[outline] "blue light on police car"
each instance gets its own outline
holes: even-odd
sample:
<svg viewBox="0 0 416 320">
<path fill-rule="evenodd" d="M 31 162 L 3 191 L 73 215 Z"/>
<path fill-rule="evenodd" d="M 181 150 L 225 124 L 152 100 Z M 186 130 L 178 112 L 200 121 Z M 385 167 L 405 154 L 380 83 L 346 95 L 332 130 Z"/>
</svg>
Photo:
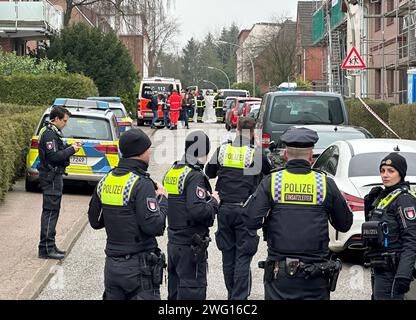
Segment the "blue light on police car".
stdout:
<svg viewBox="0 0 416 320">
<path fill-rule="evenodd" d="M 66 101 L 66 99 L 62 98 L 59 98 L 55 99 L 55 100 L 53 105 L 56 106 L 64 106 Z"/>
<path fill-rule="evenodd" d="M 101 101 L 97 101 L 97 107 L 98 109 L 102 109 L 104 110 L 109 109 L 109 103 L 107 102 Z"/>
</svg>

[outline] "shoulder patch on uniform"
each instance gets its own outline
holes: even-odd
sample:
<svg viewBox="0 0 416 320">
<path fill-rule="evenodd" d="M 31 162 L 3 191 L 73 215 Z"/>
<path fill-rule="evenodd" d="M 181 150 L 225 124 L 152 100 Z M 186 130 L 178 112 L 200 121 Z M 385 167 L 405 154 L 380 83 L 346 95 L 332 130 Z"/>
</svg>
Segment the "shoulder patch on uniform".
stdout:
<svg viewBox="0 0 416 320">
<path fill-rule="evenodd" d="M 53 148 L 53 141 L 49 141 L 47 142 L 46 143 L 46 147 L 48 150 L 52 150 Z"/>
<path fill-rule="evenodd" d="M 407 220 L 415 220 L 416 218 L 416 212 L 414 207 L 408 207 L 403 209 L 404 215 Z"/>
<path fill-rule="evenodd" d="M 196 192 L 196 196 L 200 199 L 205 199 L 206 197 L 206 190 L 205 190 L 202 188 L 198 186 L 197 185 Z"/>
<path fill-rule="evenodd" d="M 154 198 L 147 198 L 147 207 L 149 211 L 153 213 L 158 211 L 158 207 L 157 200 Z"/>
</svg>

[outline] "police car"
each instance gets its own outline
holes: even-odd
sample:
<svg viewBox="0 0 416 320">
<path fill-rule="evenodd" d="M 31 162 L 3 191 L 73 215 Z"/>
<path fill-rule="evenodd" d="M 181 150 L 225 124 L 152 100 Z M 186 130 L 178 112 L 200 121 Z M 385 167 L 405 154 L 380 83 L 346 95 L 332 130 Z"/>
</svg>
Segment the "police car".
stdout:
<svg viewBox="0 0 416 320">
<path fill-rule="evenodd" d="M 118 164 L 120 157 L 118 142 L 120 134 L 116 118 L 109 108 L 107 102 L 82 100 L 64 99 L 56 99 L 53 106 L 47 109 L 44 113 L 31 140 L 30 149 L 26 161 L 26 182 L 25 186 L 27 191 L 34 191 L 38 190 L 38 173 L 37 166 L 39 162 L 38 148 L 39 140 L 39 133 L 41 129 L 49 119 L 49 113 L 54 106 L 64 106 L 68 108 L 72 114 L 67 125 L 63 130 L 64 142 L 70 144 L 75 141 L 79 141 L 83 144 L 81 149 L 77 153 L 70 157 L 70 164 L 66 169 L 66 173 L 63 177 L 65 180 L 82 181 L 92 184 L 96 184 L 102 177 Z M 67 103 L 74 105 L 78 100 L 78 104 L 88 103 L 91 107 L 87 108 L 66 105 L 68 100 L 71 100 Z M 97 108 L 92 108 L 92 104 L 96 104 Z"/>
<path fill-rule="evenodd" d="M 117 123 L 119 127 L 120 132 L 122 133 L 132 128 L 133 121 L 130 116 L 122 102 L 120 97 L 88 97 L 87 100 L 108 102 L 109 107 L 111 110 L 115 115 L 117 119 Z"/>
</svg>

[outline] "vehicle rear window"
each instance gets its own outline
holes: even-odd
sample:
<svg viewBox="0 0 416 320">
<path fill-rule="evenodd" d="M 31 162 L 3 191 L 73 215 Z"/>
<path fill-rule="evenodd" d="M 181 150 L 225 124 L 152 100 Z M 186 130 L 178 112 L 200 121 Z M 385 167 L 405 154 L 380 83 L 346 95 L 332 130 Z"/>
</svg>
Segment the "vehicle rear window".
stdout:
<svg viewBox="0 0 416 320">
<path fill-rule="evenodd" d="M 67 125 L 65 127 L 62 131 L 64 138 L 88 139 L 89 140 L 108 140 L 112 141 L 113 139 L 111 128 L 109 121 L 106 119 L 78 116 L 71 116 L 68 121 Z M 49 119 L 49 115 L 45 115 L 43 119 L 41 125 L 38 130 L 38 135 L 40 130 L 44 126 L 45 122 Z"/>
<path fill-rule="evenodd" d="M 363 139 L 370 138 L 364 133 L 359 131 L 355 132 L 342 132 L 342 131 L 337 133 L 333 132 L 318 132 L 319 139 L 315 146 L 316 149 L 325 149 L 331 144 L 336 141 L 343 140 Z"/>
<path fill-rule="evenodd" d="M 270 116 L 270 121 L 280 124 L 340 124 L 344 122 L 342 106 L 339 98 L 335 97 L 311 96 L 276 96 L 273 100 Z"/>
<path fill-rule="evenodd" d="M 123 118 L 127 116 L 125 115 L 123 110 L 118 108 L 110 108 L 111 110 L 117 118 Z"/>
<path fill-rule="evenodd" d="M 159 82 L 161 83 L 144 83 L 142 86 L 142 98 L 150 99 L 152 95 L 157 94 L 165 94 L 165 93 L 169 94 L 173 91 L 174 87 L 174 84 L 169 83 L 165 83 Z"/>
<path fill-rule="evenodd" d="M 379 168 L 379 164 L 383 158 L 387 156 L 389 152 L 384 152 L 382 153 L 371 153 L 359 154 L 353 157 L 350 162 L 349 167 L 349 177 L 374 176 L 380 176 Z M 406 158 L 408 167 L 407 172 L 407 176 L 416 176 L 416 153 L 401 153 L 399 154 Z"/>
<path fill-rule="evenodd" d="M 247 96 L 247 92 L 245 91 L 230 91 L 224 90 L 222 93 L 224 97 L 225 98 L 230 96 L 237 97 L 245 97 Z"/>
</svg>

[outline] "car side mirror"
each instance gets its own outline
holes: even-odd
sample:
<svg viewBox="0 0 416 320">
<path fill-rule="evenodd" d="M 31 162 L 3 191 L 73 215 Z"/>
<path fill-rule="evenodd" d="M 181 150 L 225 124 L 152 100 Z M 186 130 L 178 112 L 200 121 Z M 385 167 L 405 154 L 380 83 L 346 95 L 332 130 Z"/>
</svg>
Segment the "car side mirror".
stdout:
<svg viewBox="0 0 416 320">
<path fill-rule="evenodd" d="M 271 141 L 269 144 L 269 150 L 271 151 L 276 149 L 277 147 L 277 145 L 275 141 Z"/>
</svg>

